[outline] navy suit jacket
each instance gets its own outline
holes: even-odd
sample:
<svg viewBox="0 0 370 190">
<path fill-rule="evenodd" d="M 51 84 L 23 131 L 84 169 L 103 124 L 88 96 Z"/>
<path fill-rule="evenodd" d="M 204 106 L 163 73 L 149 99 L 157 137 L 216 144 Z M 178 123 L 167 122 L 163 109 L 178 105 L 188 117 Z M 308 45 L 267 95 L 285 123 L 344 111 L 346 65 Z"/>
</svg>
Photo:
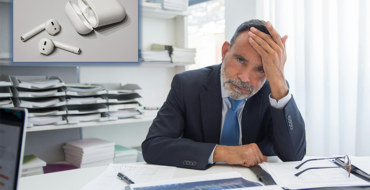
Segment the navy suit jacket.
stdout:
<svg viewBox="0 0 370 190">
<path fill-rule="evenodd" d="M 208 160 L 216 144 L 218 144 L 220 139 L 222 116 L 222 103 L 220 79 L 220 74 L 221 64 L 196 70 L 181 73 L 174 76 L 168 97 L 159 111 L 150 128 L 146 138 L 142 145 L 143 155 L 144 159 L 147 163 L 197 169 L 206 169 L 208 164 Z M 268 97 L 271 92 L 269 84 L 266 80 L 266 82 L 259 92 L 247 100 L 242 114 L 242 144 L 256 143 L 264 155 L 269 156 L 277 155 L 282 161 L 295 161 L 302 160 L 306 153 L 305 124 L 297 107 L 293 96 L 283 109 L 276 109 L 271 106 Z"/>
</svg>

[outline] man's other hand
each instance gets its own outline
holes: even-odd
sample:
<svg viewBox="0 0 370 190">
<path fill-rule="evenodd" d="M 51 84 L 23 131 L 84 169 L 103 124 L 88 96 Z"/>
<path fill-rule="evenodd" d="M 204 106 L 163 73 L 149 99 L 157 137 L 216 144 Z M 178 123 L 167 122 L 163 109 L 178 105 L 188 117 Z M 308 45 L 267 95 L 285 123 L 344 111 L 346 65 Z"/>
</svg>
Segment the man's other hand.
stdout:
<svg viewBox="0 0 370 190">
<path fill-rule="evenodd" d="M 247 167 L 249 167 L 257 165 L 263 162 L 267 161 L 267 157 L 262 154 L 259 148 L 255 143 L 250 143 L 252 144 L 237 146 L 233 146 L 217 145 L 215 150 L 214 152 L 213 161 L 216 162 L 225 162 L 232 165 L 241 165 Z"/>
</svg>

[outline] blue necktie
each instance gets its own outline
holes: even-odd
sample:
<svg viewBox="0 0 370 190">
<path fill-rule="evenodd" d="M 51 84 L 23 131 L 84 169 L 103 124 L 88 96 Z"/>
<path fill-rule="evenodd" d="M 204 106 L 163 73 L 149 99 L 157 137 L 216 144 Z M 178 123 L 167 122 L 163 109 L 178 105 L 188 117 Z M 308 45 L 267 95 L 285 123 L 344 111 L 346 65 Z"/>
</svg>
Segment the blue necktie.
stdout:
<svg viewBox="0 0 370 190">
<path fill-rule="evenodd" d="M 220 141 L 220 145 L 237 146 L 239 145 L 239 139 L 240 135 L 237 111 L 238 108 L 243 101 L 244 100 L 235 100 L 229 97 L 230 98 L 228 98 L 231 104 L 231 108 L 226 115 L 223 126 L 221 139 Z"/>
</svg>

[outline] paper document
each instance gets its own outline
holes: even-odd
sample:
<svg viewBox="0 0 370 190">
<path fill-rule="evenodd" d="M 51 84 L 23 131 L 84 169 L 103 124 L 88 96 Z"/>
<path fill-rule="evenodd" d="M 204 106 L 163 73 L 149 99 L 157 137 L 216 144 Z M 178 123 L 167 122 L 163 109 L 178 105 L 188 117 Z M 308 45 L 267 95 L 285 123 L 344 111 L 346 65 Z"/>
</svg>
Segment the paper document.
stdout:
<svg viewBox="0 0 370 190">
<path fill-rule="evenodd" d="M 54 90 L 42 91 L 36 92 L 38 91 L 24 91 L 18 90 L 18 95 L 20 96 L 24 96 L 22 97 L 27 96 L 25 97 L 32 96 L 50 96 L 55 94 L 59 91 L 56 89 Z"/>
<path fill-rule="evenodd" d="M 132 104 L 122 104 L 110 105 L 108 106 L 110 111 L 114 111 L 122 109 L 130 109 L 139 107 L 139 104 L 138 103 L 134 103 Z"/>
<path fill-rule="evenodd" d="M 127 176 L 136 183 L 138 184 L 146 182 L 151 182 L 155 181 L 172 179 L 174 173 L 177 167 L 159 166 L 138 165 L 122 164 L 110 164 L 104 172 L 84 186 L 81 190 L 94 190 L 109 189 L 124 190 L 127 185 L 124 181 L 120 180 L 117 176 L 118 172 L 120 172 Z"/>
<path fill-rule="evenodd" d="M 113 117 L 124 118 L 131 117 L 135 116 L 140 115 L 140 111 L 139 113 L 136 109 L 128 109 L 126 110 L 121 110 L 110 112 L 112 111 L 108 112 L 109 117 L 110 116 Z"/>
<path fill-rule="evenodd" d="M 223 173 L 207 175 L 191 177 L 183 178 L 168 180 L 160 182 L 151 182 L 140 184 L 136 183 L 130 186 L 132 190 L 170 190 L 174 189 L 179 190 L 185 190 L 190 189 L 203 190 L 216 189 L 218 190 L 235 188 L 263 186 L 262 184 L 244 179 L 240 173 L 236 172 L 226 172 L 228 173 Z"/>
<path fill-rule="evenodd" d="M 0 100 L 0 105 L 2 105 L 11 104 L 11 100 L 6 99 L 4 100 Z"/>
<path fill-rule="evenodd" d="M 71 115 L 67 116 L 67 119 L 70 120 L 84 122 L 98 120 L 101 118 L 101 114 L 99 113 L 95 114 L 81 115 Z"/>
<path fill-rule="evenodd" d="M 20 100 L 21 104 L 21 107 L 44 107 L 51 106 L 60 102 L 60 99 L 58 98 L 52 98 L 54 99 L 50 99 L 38 101 L 32 101 Z"/>
<path fill-rule="evenodd" d="M 73 97 L 69 99 L 67 99 L 68 104 L 84 104 L 95 103 L 106 102 L 106 100 L 104 98 L 100 97 L 83 97 L 79 98 Z"/>
<path fill-rule="evenodd" d="M 59 123 L 57 122 L 63 121 L 63 117 L 61 116 L 51 116 L 47 117 L 36 117 L 28 118 L 28 124 L 37 125 L 45 125 L 55 123 Z"/>
<path fill-rule="evenodd" d="M 23 87 L 24 85 L 36 88 L 45 88 L 53 86 L 57 84 L 61 83 L 60 80 L 56 79 L 48 80 L 50 79 L 39 79 L 35 80 L 27 80 L 29 81 L 23 80 L 19 80 L 19 82 Z"/>
<path fill-rule="evenodd" d="M 261 168 L 270 174 L 278 186 L 287 188 L 292 189 L 305 189 L 309 188 L 332 187 L 359 186 L 370 186 L 370 183 L 363 180 L 351 174 L 349 178 L 347 173 L 343 168 L 323 169 L 317 169 L 309 170 L 298 176 L 293 175 L 305 169 L 313 167 L 336 167 L 337 165 L 327 160 L 321 161 L 314 161 L 305 163 L 300 169 L 295 169 L 295 167 L 302 163 L 301 161 L 293 162 L 269 163 L 265 162 L 260 164 Z"/>
</svg>

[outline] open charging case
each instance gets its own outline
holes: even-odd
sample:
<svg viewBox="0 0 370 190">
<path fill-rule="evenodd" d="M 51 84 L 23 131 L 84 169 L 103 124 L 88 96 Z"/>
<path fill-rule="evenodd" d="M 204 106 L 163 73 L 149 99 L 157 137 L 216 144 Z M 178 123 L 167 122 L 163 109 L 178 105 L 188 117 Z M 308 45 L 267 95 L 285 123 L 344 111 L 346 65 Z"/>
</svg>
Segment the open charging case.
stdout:
<svg viewBox="0 0 370 190">
<path fill-rule="evenodd" d="M 70 1 L 68 1 L 65 7 L 65 12 L 68 18 L 76 30 L 80 34 L 86 34 L 90 33 L 93 29 L 98 27 L 107 25 L 122 21 L 126 16 L 126 12 L 122 4 L 117 0 L 77 0 L 77 5 Z"/>
</svg>

